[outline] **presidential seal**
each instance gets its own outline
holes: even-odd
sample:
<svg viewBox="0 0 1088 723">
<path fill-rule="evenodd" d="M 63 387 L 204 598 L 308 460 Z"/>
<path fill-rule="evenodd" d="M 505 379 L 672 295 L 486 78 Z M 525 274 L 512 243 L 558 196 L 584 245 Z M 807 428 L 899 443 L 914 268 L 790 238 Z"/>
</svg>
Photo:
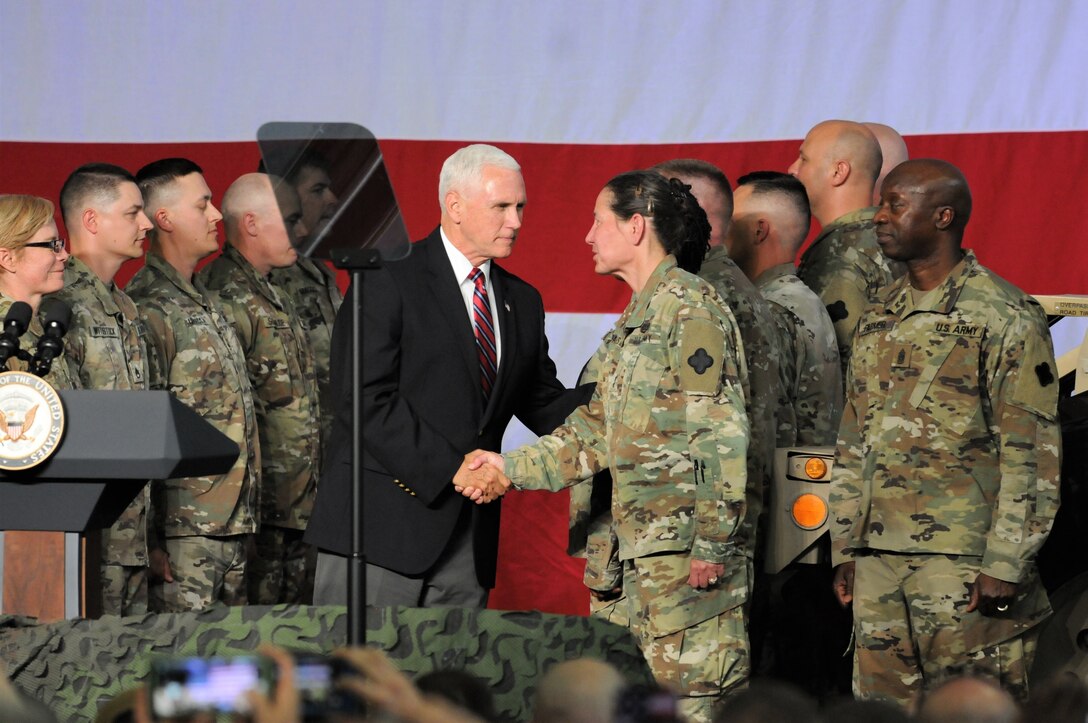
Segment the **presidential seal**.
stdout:
<svg viewBox="0 0 1088 723">
<path fill-rule="evenodd" d="M 8 371 L 0 373 L 0 470 L 19 470 L 31 468 L 43 462 L 57 449 L 64 431 L 64 411 L 60 397 L 50 384 L 41 378 L 25 372 Z"/>
</svg>

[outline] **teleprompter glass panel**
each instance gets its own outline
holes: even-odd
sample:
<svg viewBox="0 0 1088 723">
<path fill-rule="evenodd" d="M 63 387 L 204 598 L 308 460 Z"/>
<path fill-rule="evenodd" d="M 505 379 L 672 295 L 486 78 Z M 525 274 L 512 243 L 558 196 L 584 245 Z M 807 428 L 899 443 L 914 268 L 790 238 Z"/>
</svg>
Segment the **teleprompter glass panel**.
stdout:
<svg viewBox="0 0 1088 723">
<path fill-rule="evenodd" d="M 353 252 L 376 250 L 382 259 L 390 260 L 406 256 L 411 249 L 410 239 L 392 188 L 377 139 L 369 130 L 356 123 L 273 122 L 262 125 L 257 132 L 263 170 L 300 191 L 303 200 L 323 204 L 320 217 L 312 217 L 307 221 L 306 235 L 296 240 L 299 254 L 318 259 L 332 259 L 338 263 Z"/>
</svg>

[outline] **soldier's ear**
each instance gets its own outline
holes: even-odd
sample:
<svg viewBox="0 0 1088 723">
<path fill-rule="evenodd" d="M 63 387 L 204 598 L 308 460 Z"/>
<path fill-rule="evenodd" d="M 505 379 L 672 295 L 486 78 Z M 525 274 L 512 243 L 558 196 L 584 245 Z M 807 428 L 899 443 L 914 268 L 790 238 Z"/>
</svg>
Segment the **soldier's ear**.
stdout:
<svg viewBox="0 0 1088 723">
<path fill-rule="evenodd" d="M 770 225 L 766 218 L 757 218 L 755 225 L 753 236 L 753 245 L 759 245 L 766 241 L 770 234 Z"/>
<path fill-rule="evenodd" d="M 951 225 L 955 218 L 955 210 L 950 206 L 941 206 L 936 209 L 935 216 L 935 224 L 936 228 L 943 231 L 948 229 Z"/>
<path fill-rule="evenodd" d="M 92 208 L 86 208 L 80 215 L 80 223 L 86 230 L 92 233 L 97 233 L 97 211 Z"/>
<path fill-rule="evenodd" d="M 634 246 L 640 244 L 644 236 L 646 225 L 645 218 L 639 213 L 635 213 L 628 222 L 630 225 L 630 237 Z"/>
<path fill-rule="evenodd" d="M 831 174 L 831 184 L 836 187 L 844 185 L 849 178 L 852 170 L 850 163 L 844 159 L 835 161 L 832 165 Z"/>
<path fill-rule="evenodd" d="M 253 212 L 247 212 L 242 215 L 241 226 L 245 234 L 251 237 L 255 237 L 259 235 L 258 220 L 257 214 Z"/>
<path fill-rule="evenodd" d="M 15 273 L 15 264 L 16 260 L 15 255 L 15 250 L 4 247 L 0 247 L 0 269 L 10 273 Z"/>
<path fill-rule="evenodd" d="M 173 228 L 173 225 L 168 212 L 166 208 L 158 208 L 152 215 L 152 219 L 154 223 L 158 228 L 167 233 L 172 232 Z"/>
</svg>

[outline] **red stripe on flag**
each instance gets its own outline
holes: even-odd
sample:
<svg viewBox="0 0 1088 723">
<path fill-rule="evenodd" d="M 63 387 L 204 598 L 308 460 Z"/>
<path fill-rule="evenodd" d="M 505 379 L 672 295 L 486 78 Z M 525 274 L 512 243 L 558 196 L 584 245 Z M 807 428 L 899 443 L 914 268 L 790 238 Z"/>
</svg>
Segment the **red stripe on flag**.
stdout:
<svg viewBox="0 0 1088 723">
<path fill-rule="evenodd" d="M 1088 152 L 1088 131 L 932 135 L 906 138 L 913 157 L 941 157 L 959 166 L 967 176 L 974 199 L 974 210 L 964 243 L 976 250 L 982 263 L 1027 291 L 1042 293 L 1088 293 L 1088 218 L 1082 212 L 1077 180 Z M 796 155 L 799 140 L 765 142 L 651 145 L 581 145 L 501 143 L 523 166 L 529 199 L 515 253 L 501 264 L 539 288 L 549 311 L 620 312 L 630 297 L 626 284 L 596 276 L 584 237 L 589 228 L 596 195 L 612 175 L 675 157 L 699 157 L 720 165 L 731 180 L 756 169 L 785 169 Z M 186 155 L 202 166 L 217 201 L 237 175 L 256 169 L 259 153 L 255 143 L 118 144 L 19 143 L 0 141 L 0 191 L 39 194 L 55 201 L 68 172 L 89 160 L 114 162 L 134 171 L 147 162 L 170 155 Z M 463 142 L 382 141 L 390 175 L 412 238 L 422 238 L 438 224 L 437 177 L 443 160 Z M 122 270 L 126 280 L 138 264 Z"/>
</svg>

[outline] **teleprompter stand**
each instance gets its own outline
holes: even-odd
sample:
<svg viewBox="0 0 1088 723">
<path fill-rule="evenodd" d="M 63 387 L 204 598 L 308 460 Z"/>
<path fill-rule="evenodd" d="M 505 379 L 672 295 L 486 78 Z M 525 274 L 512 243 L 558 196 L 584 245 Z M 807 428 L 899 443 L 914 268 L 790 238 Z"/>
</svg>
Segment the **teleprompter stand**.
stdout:
<svg viewBox="0 0 1088 723">
<path fill-rule="evenodd" d="M 257 135 L 265 170 L 292 186 L 306 169 L 323 179 L 337 201 L 330 217 L 319 220 L 304 239 L 297 239 L 296 248 L 301 256 L 328 260 L 351 275 L 351 297 L 345 300 L 352 312 L 351 336 L 352 406 L 351 548 L 347 568 L 347 601 L 348 644 L 365 645 L 366 614 L 365 558 L 363 536 L 364 489 L 363 485 L 362 330 L 363 283 L 367 272 L 378 269 L 383 261 L 406 257 L 411 246 L 376 137 L 367 128 L 351 123 L 272 122 L 262 125 Z"/>
<path fill-rule="evenodd" d="M 331 261 L 339 268 L 349 271 L 351 278 L 351 297 L 345 301 L 352 305 L 351 351 L 352 357 L 352 424 L 351 509 L 351 547 L 348 561 L 347 594 L 347 640 L 350 645 L 365 645 L 366 627 L 365 603 L 366 599 L 366 560 L 363 545 L 363 518 L 364 500 L 363 471 L 362 338 L 363 288 L 365 272 L 380 269 L 382 255 L 375 249 L 336 250 Z"/>
</svg>

